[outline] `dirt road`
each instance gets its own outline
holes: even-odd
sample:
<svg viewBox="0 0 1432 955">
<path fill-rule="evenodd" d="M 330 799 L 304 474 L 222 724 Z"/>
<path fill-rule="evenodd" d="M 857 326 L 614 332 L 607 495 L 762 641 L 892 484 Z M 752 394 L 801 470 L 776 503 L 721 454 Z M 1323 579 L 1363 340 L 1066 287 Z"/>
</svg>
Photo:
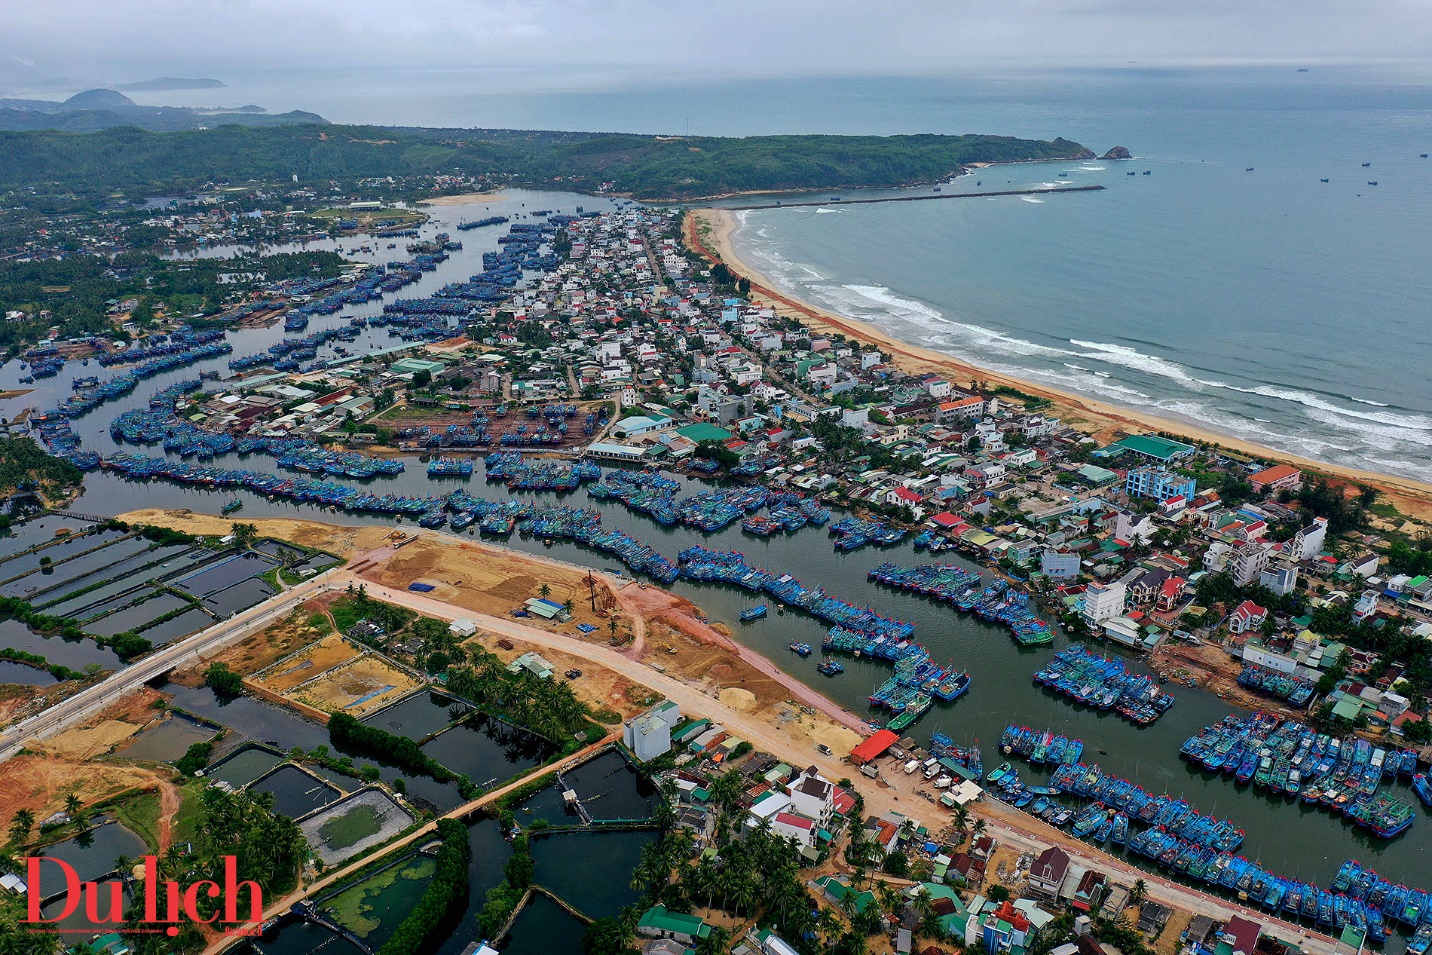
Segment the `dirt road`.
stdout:
<svg viewBox="0 0 1432 955">
<path fill-rule="evenodd" d="M 718 722 L 744 740 L 795 765 L 816 765 L 829 779 L 852 777 L 852 766 L 837 755 L 826 756 L 813 749 L 793 750 L 791 737 L 769 722 L 724 703 L 707 692 L 654 670 L 649 666 L 629 659 L 615 649 L 553 634 L 504 618 L 483 615 L 414 594 L 367 583 L 369 595 L 405 605 L 445 620 L 465 616 L 492 633 L 581 657 L 641 682 L 674 701 L 687 713 L 698 713 Z M 1102 871 L 1128 885 L 1141 878 L 1148 884 L 1150 899 L 1225 921 L 1236 914 L 1263 924 L 1266 931 L 1301 947 L 1308 955 L 1333 955 L 1337 948 L 1335 940 L 1164 878 L 1098 852 L 1087 845 L 987 797 L 975 807 L 974 816 L 986 818 L 989 833 L 1005 844 L 1036 855 L 1057 843 L 1081 865 Z M 862 785 L 867 811 L 876 814 L 893 811 L 916 817 L 936 830 L 951 817 L 949 811 L 926 802 L 915 790 L 916 784 L 908 777 L 886 780 L 888 789 Z"/>
</svg>

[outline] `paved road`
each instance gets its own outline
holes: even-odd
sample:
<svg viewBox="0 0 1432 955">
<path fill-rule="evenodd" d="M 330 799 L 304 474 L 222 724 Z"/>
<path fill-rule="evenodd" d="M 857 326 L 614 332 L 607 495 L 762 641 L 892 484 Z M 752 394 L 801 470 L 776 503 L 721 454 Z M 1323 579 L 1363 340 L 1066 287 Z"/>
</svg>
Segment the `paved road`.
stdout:
<svg viewBox="0 0 1432 955">
<path fill-rule="evenodd" d="M 295 606 L 333 587 L 331 569 L 303 583 L 271 600 L 239 613 L 175 644 L 164 647 L 38 714 L 6 728 L 0 736 L 0 762 L 4 762 L 33 742 L 56 735 L 82 722 L 111 705 L 119 698 L 155 678 L 174 669 L 200 661 L 245 637 L 290 611 Z"/>
</svg>

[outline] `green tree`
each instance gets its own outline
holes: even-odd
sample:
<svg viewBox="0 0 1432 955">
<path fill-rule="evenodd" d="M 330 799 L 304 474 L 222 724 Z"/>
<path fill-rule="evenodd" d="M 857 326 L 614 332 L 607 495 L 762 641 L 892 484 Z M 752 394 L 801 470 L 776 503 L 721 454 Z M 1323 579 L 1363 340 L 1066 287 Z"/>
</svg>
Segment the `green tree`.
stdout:
<svg viewBox="0 0 1432 955">
<path fill-rule="evenodd" d="M 204 671 L 204 684 L 214 690 L 216 696 L 232 698 L 241 695 L 243 691 L 243 680 L 241 675 L 229 669 L 227 665 L 221 662 L 215 662 Z"/>
<path fill-rule="evenodd" d="M 9 828 L 9 833 L 11 840 L 18 844 L 22 844 L 26 842 L 34 826 L 35 820 L 34 814 L 31 810 L 23 808 L 14 812 Z"/>
<path fill-rule="evenodd" d="M 612 917 L 604 917 L 595 920 L 587 926 L 582 939 L 582 947 L 584 955 L 625 955 L 634 940 L 634 933 L 629 933 L 622 921 Z"/>
<path fill-rule="evenodd" d="M 234 538 L 235 545 L 242 549 L 248 549 L 256 538 L 258 533 L 258 528 L 253 523 L 233 523 L 231 527 L 231 533 Z"/>
</svg>

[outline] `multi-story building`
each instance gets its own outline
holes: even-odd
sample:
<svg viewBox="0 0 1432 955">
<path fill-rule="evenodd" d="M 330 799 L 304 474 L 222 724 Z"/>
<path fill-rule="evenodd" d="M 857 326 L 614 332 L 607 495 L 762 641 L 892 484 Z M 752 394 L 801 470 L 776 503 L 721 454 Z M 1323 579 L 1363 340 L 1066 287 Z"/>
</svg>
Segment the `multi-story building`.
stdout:
<svg viewBox="0 0 1432 955">
<path fill-rule="evenodd" d="M 1085 622 L 1091 627 L 1097 627 L 1102 621 L 1124 614 L 1128 587 L 1120 581 L 1106 585 L 1092 584 L 1087 587 L 1082 597 L 1082 605 L 1081 614 Z"/>
<path fill-rule="evenodd" d="M 1186 501 L 1192 499 L 1196 493 L 1196 483 L 1194 479 L 1171 471 L 1161 466 L 1146 465 L 1131 470 L 1127 473 L 1125 491 L 1132 497 L 1152 498 L 1161 502 L 1181 495 Z"/>
</svg>

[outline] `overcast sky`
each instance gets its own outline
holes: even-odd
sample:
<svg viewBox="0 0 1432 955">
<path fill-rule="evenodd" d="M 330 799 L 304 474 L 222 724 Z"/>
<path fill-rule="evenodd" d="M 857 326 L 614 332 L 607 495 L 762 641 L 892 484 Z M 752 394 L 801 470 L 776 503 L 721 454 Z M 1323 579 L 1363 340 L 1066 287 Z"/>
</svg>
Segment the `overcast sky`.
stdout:
<svg viewBox="0 0 1432 955">
<path fill-rule="evenodd" d="M 0 92 L 78 89 L 165 76 L 227 77 L 258 71 L 398 66 L 469 67 L 496 71 L 491 83 L 500 85 L 503 71 L 541 66 L 555 76 L 587 75 L 593 82 L 616 81 L 633 73 L 756 76 L 951 71 L 988 64 L 1157 65 L 1220 62 L 1326 63 L 1423 58 L 1432 46 L 1432 0 L 860 0 L 403 0 L 10 0 L 0 4 Z"/>
</svg>

